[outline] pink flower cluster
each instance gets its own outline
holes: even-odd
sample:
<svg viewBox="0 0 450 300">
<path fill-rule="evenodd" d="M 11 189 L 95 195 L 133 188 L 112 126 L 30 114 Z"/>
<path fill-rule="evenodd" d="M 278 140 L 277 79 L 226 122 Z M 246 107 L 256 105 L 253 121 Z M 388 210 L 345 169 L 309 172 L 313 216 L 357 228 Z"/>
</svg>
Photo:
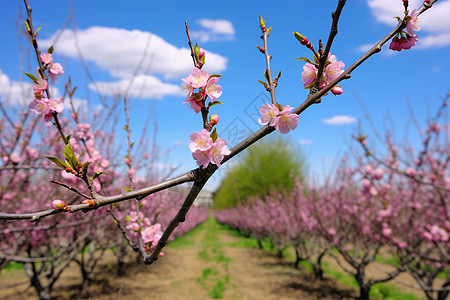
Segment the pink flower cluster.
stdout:
<svg viewBox="0 0 450 300">
<path fill-rule="evenodd" d="M 336 56 L 329 54 L 327 60 L 327 64 L 324 70 L 323 76 L 320 82 L 319 88 L 322 88 L 330 83 L 335 80 L 338 76 L 342 74 L 344 69 L 345 65 L 342 61 L 338 61 Z M 317 78 L 318 70 L 314 64 L 310 63 L 306 63 L 303 68 L 302 76 L 302 80 L 304 88 L 308 89 L 312 88 Z M 340 86 L 336 86 L 331 89 L 333 94 L 338 95 L 342 94 L 343 90 Z"/>
<path fill-rule="evenodd" d="M 53 63 L 53 58 L 51 53 L 43 53 L 40 55 L 41 61 L 44 65 L 44 66 L 48 71 L 48 75 L 54 83 L 56 81 L 57 77 L 61 76 L 64 73 L 62 65 L 58 63 Z"/>
<path fill-rule="evenodd" d="M 148 217 L 147 219 L 141 211 L 138 216 L 133 210 L 125 219 L 130 223 L 126 227 L 126 229 L 132 231 L 136 237 L 141 237 L 144 244 L 148 252 L 152 252 L 155 248 L 157 244 L 163 233 L 161 229 L 161 223 L 156 223 L 152 225 Z M 161 252 L 161 256 L 165 255 Z"/>
<path fill-rule="evenodd" d="M 42 78 L 35 81 L 35 86 L 33 86 L 34 100 L 29 104 L 29 109 L 40 116 L 41 114 L 46 122 L 51 121 L 53 117 L 52 113 L 55 112 L 59 114 L 64 110 L 63 98 L 57 98 L 49 99 L 44 96 L 44 91 L 48 90 L 48 82 Z M 54 82 L 57 76 L 59 76 L 63 74 L 62 66 L 58 63 L 53 63 L 53 58 L 51 53 L 41 53 L 41 60 L 44 65 L 48 71 L 48 75 Z"/>
<path fill-rule="evenodd" d="M 228 142 L 224 139 L 218 137 L 214 142 L 209 133 L 205 128 L 199 132 L 195 132 L 191 134 L 189 138 L 190 142 L 189 149 L 193 152 L 192 157 L 196 160 L 198 165 L 205 168 L 211 163 L 215 164 L 219 167 L 221 166 L 221 162 L 224 156 L 230 154 L 230 150 L 226 146 Z"/>
<path fill-rule="evenodd" d="M 211 75 L 209 73 L 198 68 L 195 68 L 191 74 L 187 77 L 181 80 L 186 84 L 183 87 L 183 89 L 188 92 L 186 98 L 183 104 L 187 104 L 197 113 L 201 111 L 201 109 L 204 105 L 204 101 L 208 96 L 213 102 L 222 95 L 222 87 L 219 85 L 217 85 L 219 78 Z"/>
<path fill-rule="evenodd" d="M 406 17 L 407 23 L 406 28 L 406 32 L 402 31 L 393 38 L 390 44 L 389 49 L 396 51 L 400 51 L 403 49 L 409 50 L 419 39 L 415 32 L 420 30 L 421 19 L 419 21 L 419 11 L 414 9 L 411 14 Z"/>
<path fill-rule="evenodd" d="M 262 125 L 268 124 L 274 127 L 278 130 L 283 134 L 287 134 L 290 130 L 294 130 L 297 126 L 299 121 L 298 120 L 299 116 L 296 114 L 290 114 L 293 108 L 288 105 L 284 106 L 282 110 L 275 104 L 271 104 L 265 103 L 260 109 L 261 116 L 258 121 Z"/>
</svg>

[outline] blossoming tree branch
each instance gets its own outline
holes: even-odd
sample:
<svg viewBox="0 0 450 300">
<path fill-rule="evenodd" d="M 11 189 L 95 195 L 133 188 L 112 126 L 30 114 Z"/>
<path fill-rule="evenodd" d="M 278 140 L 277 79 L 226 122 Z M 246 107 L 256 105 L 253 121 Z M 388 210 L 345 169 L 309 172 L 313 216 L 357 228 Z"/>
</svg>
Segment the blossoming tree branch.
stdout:
<svg viewBox="0 0 450 300">
<path fill-rule="evenodd" d="M 42 154 L 42 159 L 47 159 L 63 170 L 67 177 L 75 177 L 84 183 L 90 194 L 84 194 L 68 184 L 60 183 L 61 188 L 66 188 L 85 199 L 82 203 L 68 204 L 63 199 L 54 199 L 52 203 L 53 209 L 24 213 L 0 212 L 0 220 L 17 220 L 24 219 L 33 222 L 52 215 L 63 213 L 87 212 L 107 205 L 114 212 L 112 204 L 134 199 L 139 201 L 153 194 L 184 183 L 193 182 L 190 190 L 178 211 L 163 232 L 160 224 L 154 224 L 137 210 L 130 213 L 126 219 L 138 242 L 145 263 L 149 264 L 157 260 L 175 228 L 184 220 L 195 199 L 208 180 L 220 166 L 265 136 L 277 130 L 284 134 L 296 129 L 299 123 L 299 115 L 314 104 L 319 104 L 322 98 L 330 92 L 336 95 L 343 94 L 343 89 L 339 84 L 345 79 L 349 79 L 352 72 L 361 64 L 382 49 L 383 45 L 391 41 L 389 48 L 395 51 L 412 48 L 419 38 L 416 32 L 420 30 L 419 16 L 431 7 L 438 0 L 427 0 L 419 7 L 410 12 L 408 0 L 402 0 L 405 10 L 403 18 L 398 17 L 398 25 L 360 58 L 344 70 L 345 64 L 329 51 L 338 32 L 338 23 L 346 1 L 339 0 L 336 9 L 332 14 L 332 22 L 330 32 L 325 44 L 320 39 L 316 49 L 306 36 L 297 32 L 293 32 L 294 37 L 312 56 L 297 58 L 307 63 L 303 66 L 302 79 L 304 88 L 311 91 L 308 96 L 297 108 L 294 99 L 289 105 L 278 102 L 275 92 L 281 77 L 281 71 L 273 74 L 268 44 L 271 29 L 260 15 L 259 22 L 263 44 L 257 47 L 265 59 L 264 80 L 258 80 L 271 95 L 271 103 L 263 104 L 260 110 L 261 116 L 258 121 L 263 127 L 229 150 L 226 140 L 218 136 L 214 126 L 219 122 L 219 116 L 211 113 L 216 105 L 223 105 L 219 100 L 222 93 L 222 86 L 218 85 L 221 75 L 211 74 L 201 69 L 207 63 L 204 49 L 192 43 L 187 22 L 186 31 L 193 61 L 193 70 L 191 74 L 182 79 L 187 96 L 183 103 L 193 110 L 201 119 L 202 128 L 189 136 L 189 149 L 199 167 L 177 176 L 153 185 L 113 195 L 99 194 L 105 184 L 101 179 L 109 176 L 107 170 L 109 163 L 93 146 L 85 142 L 90 135 L 89 124 L 80 123 L 77 113 L 72 112 L 71 116 L 77 125 L 77 137 L 72 137 L 65 133 L 59 117 L 65 109 L 62 98 L 54 98 L 50 93 L 50 83 L 55 81 L 64 72 L 62 65 L 53 60 L 54 47 L 50 47 L 46 52 L 42 53 L 37 42 L 37 36 L 40 29 L 35 30 L 31 19 L 31 8 L 25 0 L 27 12 L 26 27 L 28 37 L 34 49 L 38 63 L 37 74 L 25 73 L 34 83 L 34 93 L 29 105 L 30 111 L 41 116 L 43 122 L 52 122 L 59 134 L 65 147 L 59 157 Z M 11 154 L 9 159 L 12 163 L 21 159 Z M 73 96 L 75 89 L 67 89 L 68 97 Z M 131 161 L 128 156 L 124 162 L 130 167 Z M 112 212 L 115 221 L 121 226 L 119 221 Z M 81 152 L 89 154 L 82 157 Z M 127 231 L 121 229 L 125 236 Z"/>
</svg>

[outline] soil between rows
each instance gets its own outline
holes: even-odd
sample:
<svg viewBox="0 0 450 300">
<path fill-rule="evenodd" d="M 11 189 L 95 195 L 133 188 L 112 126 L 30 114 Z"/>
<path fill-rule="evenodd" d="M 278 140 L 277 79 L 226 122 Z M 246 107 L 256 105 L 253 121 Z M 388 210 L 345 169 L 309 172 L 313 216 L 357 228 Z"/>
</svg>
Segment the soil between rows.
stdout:
<svg viewBox="0 0 450 300">
<path fill-rule="evenodd" d="M 262 249 L 243 247 L 242 243 L 245 239 L 232 234 L 218 225 L 214 220 L 211 219 L 181 239 L 173 242 L 163 250 L 166 255 L 149 267 L 138 261 L 131 255 L 124 276 L 118 277 L 116 273 L 114 256 L 108 251 L 100 263 L 91 286 L 89 299 L 208 299 L 220 298 L 225 299 L 278 299 L 356 299 L 358 292 L 355 288 L 346 287 L 336 280 L 326 276 L 323 281 L 315 280 L 311 273 L 303 269 L 293 269 L 292 264 Z M 0 299 L 37 299 L 33 289 L 29 286 L 23 270 L 13 270 L 0 273 Z M 75 264 L 63 272 L 62 278 L 57 282 L 54 292 L 56 299 L 84 299 L 77 295 L 76 286 L 81 283 L 78 268 Z"/>
</svg>

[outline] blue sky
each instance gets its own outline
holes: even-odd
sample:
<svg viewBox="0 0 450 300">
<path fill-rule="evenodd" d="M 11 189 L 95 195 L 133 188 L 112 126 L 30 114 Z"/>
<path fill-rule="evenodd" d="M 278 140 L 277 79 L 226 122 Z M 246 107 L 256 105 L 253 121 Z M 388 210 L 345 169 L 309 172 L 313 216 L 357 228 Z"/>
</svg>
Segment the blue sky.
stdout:
<svg viewBox="0 0 450 300">
<path fill-rule="evenodd" d="M 207 50 L 205 70 L 223 75 L 219 82 L 223 86 L 222 105 L 213 107 L 211 112 L 221 115 L 216 131 L 233 145 L 245 136 L 245 132 L 260 129 L 255 112 L 264 102 L 269 101 L 268 95 L 256 79 L 264 79 L 265 60 L 255 46 L 262 45 L 257 15 L 262 15 L 272 29 L 269 41 L 273 72 L 283 71 L 276 93 L 279 103 L 296 107 L 308 96 L 308 90 L 303 89 L 301 79 L 303 63 L 292 58 L 312 55 L 292 36 L 292 31 L 297 31 L 308 37 L 317 49 L 318 38 L 327 39 L 331 22 L 331 13 L 335 8 L 337 1 L 305 1 L 281 0 L 275 5 L 273 1 L 232 1 L 212 2 L 160 1 L 107 1 L 75 0 L 73 19 L 55 44 L 54 40 L 70 15 L 71 7 L 70 1 L 50 0 L 43 1 L 30 0 L 35 27 L 43 27 L 39 34 L 39 42 L 43 50 L 54 44 L 54 58 L 64 65 L 65 73 L 56 86 L 60 94 L 69 75 L 78 89 L 75 96 L 81 104 L 89 102 L 92 107 L 98 106 L 97 93 L 109 99 L 116 93 L 124 91 L 141 60 L 145 57 L 128 95 L 133 105 L 131 109 L 133 137 L 136 142 L 147 114 L 151 109 L 158 122 L 158 143 L 164 149 L 173 150 L 164 164 L 181 165 L 177 172 L 182 173 L 197 166 L 188 148 L 188 137 L 192 132 L 201 130 L 201 118 L 183 104 L 184 97 L 180 80 L 193 70 L 183 23 L 188 20 L 193 40 Z M 432 9 L 424 14 L 418 44 L 410 50 L 397 53 L 385 49 L 355 70 L 351 79 L 341 83 L 345 93 L 340 96 L 329 95 L 323 98 L 321 104 L 313 106 L 300 116 L 300 125 L 287 136 L 293 143 L 301 144 L 313 174 L 320 174 L 323 168 L 328 168 L 338 155 L 346 151 L 350 135 L 356 132 L 357 120 L 361 120 L 362 128 L 373 137 L 357 97 L 363 101 L 378 129 L 383 132 L 386 127 L 388 113 L 393 122 L 400 141 L 410 116 L 406 100 L 414 109 L 417 120 L 422 121 L 432 114 L 450 88 L 449 80 L 450 62 L 450 0 L 440 0 Z M 396 23 L 395 16 L 403 16 L 402 0 L 347 1 L 340 20 L 339 32 L 331 51 L 348 66 L 360 57 L 368 47 L 387 34 Z M 0 34 L 3 58 L 0 62 L 0 100 L 10 106 L 25 101 L 18 92 L 19 81 L 24 78 L 20 67 L 19 45 L 27 51 L 25 38 L 18 39 L 18 16 L 26 14 L 22 1 L 13 0 L 4 2 L 0 11 Z M 81 64 L 74 37 L 96 83 L 91 82 Z M 209 183 L 209 188 L 215 188 L 228 167 L 226 164 Z M 27 58 L 24 62 L 24 69 L 28 72 L 34 68 L 35 62 Z M 411 8 L 418 7 L 420 1 L 411 1 Z"/>
</svg>

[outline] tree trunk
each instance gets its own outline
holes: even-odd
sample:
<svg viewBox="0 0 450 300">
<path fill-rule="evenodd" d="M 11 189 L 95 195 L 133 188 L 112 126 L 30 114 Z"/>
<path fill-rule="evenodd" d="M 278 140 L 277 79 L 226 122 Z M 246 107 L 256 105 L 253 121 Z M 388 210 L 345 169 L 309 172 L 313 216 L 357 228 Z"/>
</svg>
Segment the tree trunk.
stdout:
<svg viewBox="0 0 450 300">
<path fill-rule="evenodd" d="M 443 289 L 447 289 L 447 290 L 441 291 L 438 292 L 438 296 L 437 299 L 440 300 L 445 300 L 448 296 L 450 291 L 448 289 L 450 289 L 450 278 L 448 278 L 446 282 L 443 284 L 441 288 Z"/>
<path fill-rule="evenodd" d="M 326 252 L 324 252 L 320 254 L 317 259 L 316 262 L 311 262 L 311 264 L 312 264 L 315 277 L 315 279 L 323 280 L 323 270 L 321 264 L 322 259 L 324 256 Z"/>
</svg>

